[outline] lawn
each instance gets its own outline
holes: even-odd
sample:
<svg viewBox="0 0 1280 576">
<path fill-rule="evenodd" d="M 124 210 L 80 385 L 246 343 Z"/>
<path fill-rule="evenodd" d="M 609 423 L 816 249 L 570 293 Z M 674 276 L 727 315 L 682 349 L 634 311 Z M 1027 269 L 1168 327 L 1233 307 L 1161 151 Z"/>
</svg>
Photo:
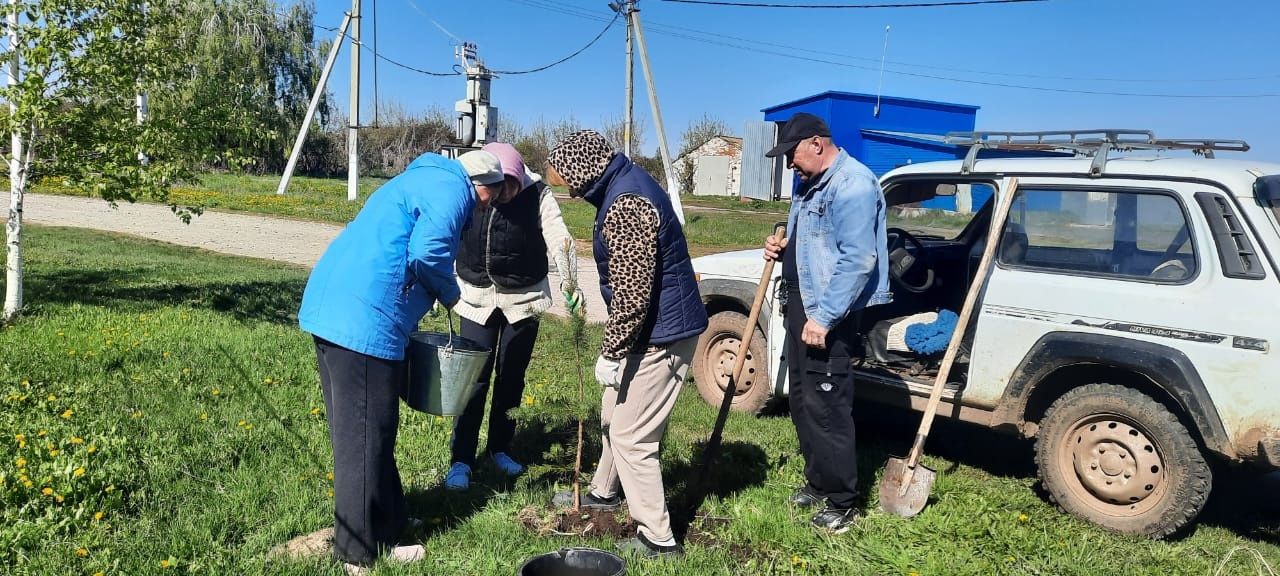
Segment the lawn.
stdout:
<svg viewBox="0 0 1280 576">
<path fill-rule="evenodd" d="M 311 343 L 293 322 L 306 271 L 300 268 L 80 230 L 27 227 L 28 315 L 0 332 L 0 560 L 4 574 L 341 574 L 331 563 L 267 561 L 271 547 L 331 523 L 330 453 Z M 1163 543 L 1113 535 L 1055 511 L 1037 492 L 1028 443 L 962 425 L 938 425 L 924 462 L 940 472 L 932 504 L 913 521 L 875 512 L 875 484 L 886 456 L 905 452 L 915 420 L 875 409 L 860 422 L 859 464 L 868 498 L 866 518 L 844 536 L 821 536 L 807 526 L 807 516 L 783 503 L 803 474 L 793 428 L 786 416 L 751 417 L 734 413 L 725 432 L 727 454 L 713 473 L 715 489 L 694 518 L 685 507 L 672 507 L 677 523 L 699 534 L 683 562 L 629 564 L 630 575 L 665 574 L 1213 574 L 1224 557 L 1238 545 L 1257 549 L 1273 566 L 1280 565 L 1280 516 L 1249 500 L 1253 476 L 1224 472 L 1198 529 L 1183 539 Z M 517 437 L 516 456 L 537 466 L 535 472 L 514 482 L 497 481 L 490 470 L 481 470 L 470 493 L 447 493 L 438 486 L 446 468 L 449 419 L 402 410 L 398 459 L 413 511 L 427 522 L 412 538 L 426 545 L 428 560 L 410 567 L 379 566 L 378 574 L 512 575 L 529 556 L 571 545 L 610 547 L 604 538 L 533 535 L 515 520 L 522 507 L 542 504 L 567 481 L 572 455 L 562 450 L 574 427 L 524 423 Z M 567 323 L 547 318 L 528 378 L 527 412 L 577 394 Z M 673 417 L 662 457 L 671 500 L 679 502 L 715 412 L 686 389 Z M 1257 574 L 1251 561 L 1237 553 L 1222 574 Z M 595 444 L 588 450 L 587 469 L 597 456 Z"/>
<path fill-rule="evenodd" d="M 386 180 L 370 178 L 361 178 L 359 201 L 351 202 L 346 201 L 346 180 L 294 177 L 286 195 L 274 194 L 280 178 L 273 176 L 247 176 L 223 174 L 209 174 L 201 177 L 199 182 L 175 187 L 170 194 L 170 200 L 179 205 L 234 212 L 245 212 L 344 224 L 354 218 L 365 198 Z M 756 212 L 686 211 L 686 234 L 692 255 L 696 256 L 736 249 L 760 247 L 776 221 L 786 220 L 785 213 L 779 214 L 773 208 Z M 571 233 L 577 240 L 590 241 L 595 219 L 595 208 L 579 199 L 561 199 L 559 203 Z M 51 181 L 34 186 L 32 192 L 65 195 L 79 195 L 76 191 Z"/>
</svg>

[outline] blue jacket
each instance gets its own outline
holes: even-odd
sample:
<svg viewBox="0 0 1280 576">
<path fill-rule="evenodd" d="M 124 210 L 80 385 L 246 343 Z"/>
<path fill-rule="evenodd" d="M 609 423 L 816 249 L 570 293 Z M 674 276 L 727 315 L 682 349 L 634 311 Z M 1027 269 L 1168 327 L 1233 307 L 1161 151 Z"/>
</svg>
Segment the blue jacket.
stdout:
<svg viewBox="0 0 1280 576">
<path fill-rule="evenodd" d="M 416 159 L 406 170 L 373 192 L 357 215 L 328 247 L 309 276 L 299 314 L 299 324 L 304 331 L 351 350 L 387 360 L 403 360 L 408 336 L 437 299 L 450 304 L 460 297 L 454 274 L 454 260 L 461 233 L 476 205 L 475 189 L 460 163 L 429 152 Z"/>
<path fill-rule="evenodd" d="M 605 218 L 614 201 L 625 195 L 637 195 L 646 199 L 657 209 L 660 219 L 658 235 L 658 264 L 651 302 L 637 345 L 641 350 L 648 345 L 666 345 L 698 335 L 708 327 L 708 319 L 695 278 L 684 234 L 667 194 L 653 178 L 620 152 L 612 160 L 602 175 L 584 194 L 583 198 L 597 207 L 597 218 L 594 233 L 593 248 L 599 276 L 602 297 L 612 313 L 613 292 L 609 275 L 609 253 L 602 235 Z"/>
<path fill-rule="evenodd" d="M 802 186 L 793 199 L 789 217 L 788 248 L 799 250 L 796 254 L 801 296 L 807 317 L 830 330 L 851 312 L 870 306 L 887 303 L 893 299 L 889 291 L 885 200 L 877 179 L 869 169 L 841 150 L 834 163 L 816 182 Z"/>
</svg>

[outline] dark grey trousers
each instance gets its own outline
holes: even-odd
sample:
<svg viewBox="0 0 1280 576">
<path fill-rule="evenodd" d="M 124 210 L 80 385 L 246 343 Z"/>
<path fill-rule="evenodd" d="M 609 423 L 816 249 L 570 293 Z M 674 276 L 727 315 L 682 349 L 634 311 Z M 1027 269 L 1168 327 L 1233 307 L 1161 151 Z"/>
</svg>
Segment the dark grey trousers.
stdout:
<svg viewBox="0 0 1280 576">
<path fill-rule="evenodd" d="M 394 458 L 394 452 L 399 414 L 399 392 L 406 373 L 406 362 L 385 360 L 356 352 L 315 337 L 319 369 L 334 458 L 335 554 L 338 559 L 357 565 L 369 565 L 382 550 L 393 547 L 406 521 L 404 492 Z"/>
<path fill-rule="evenodd" d="M 451 444 L 452 462 L 462 462 L 474 468 L 479 435 L 496 360 L 496 375 L 493 379 L 492 406 L 490 410 L 486 453 L 507 452 L 513 439 L 516 425 L 506 412 L 519 406 L 526 385 L 525 374 L 532 356 L 539 328 L 539 318 L 533 317 L 511 324 L 500 310 L 495 310 L 486 324 L 480 325 L 464 318 L 461 322 L 461 335 L 492 350 L 479 377 L 476 391 L 463 412 L 455 421 Z"/>
</svg>

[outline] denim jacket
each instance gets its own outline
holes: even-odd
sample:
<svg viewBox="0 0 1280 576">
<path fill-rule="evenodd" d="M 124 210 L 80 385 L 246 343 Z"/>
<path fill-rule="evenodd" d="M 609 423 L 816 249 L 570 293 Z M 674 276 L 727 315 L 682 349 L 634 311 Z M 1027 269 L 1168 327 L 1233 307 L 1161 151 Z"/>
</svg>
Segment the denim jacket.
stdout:
<svg viewBox="0 0 1280 576">
<path fill-rule="evenodd" d="M 815 182 L 802 185 L 792 203 L 788 227 L 788 249 L 795 249 L 801 295 L 807 317 L 830 330 L 850 313 L 866 307 L 890 302 L 892 298 L 888 285 L 888 267 L 885 200 L 877 179 L 869 169 L 841 150 L 832 166 Z"/>
</svg>

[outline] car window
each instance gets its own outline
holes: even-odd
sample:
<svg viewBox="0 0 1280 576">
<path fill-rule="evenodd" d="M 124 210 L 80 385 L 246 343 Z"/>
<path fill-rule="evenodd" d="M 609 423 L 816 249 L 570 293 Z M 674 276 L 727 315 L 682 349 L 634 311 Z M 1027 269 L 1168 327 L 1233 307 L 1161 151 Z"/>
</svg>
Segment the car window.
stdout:
<svg viewBox="0 0 1280 576">
<path fill-rule="evenodd" d="M 1194 243 L 1182 204 L 1173 195 L 1159 191 L 1131 190 L 1093 190 L 1024 188 L 1017 192 L 999 248 L 999 262 L 1005 265 L 1080 274 L 1113 276 L 1172 283 L 1190 281 L 1197 269 Z"/>
<path fill-rule="evenodd" d="M 956 239 L 985 204 L 989 202 L 994 192 L 994 187 L 986 183 L 963 183 L 955 185 L 948 195 L 938 195 L 924 201 L 890 206 L 887 215 L 888 226 L 904 229 L 918 238 L 940 238 L 950 240 Z"/>
</svg>

